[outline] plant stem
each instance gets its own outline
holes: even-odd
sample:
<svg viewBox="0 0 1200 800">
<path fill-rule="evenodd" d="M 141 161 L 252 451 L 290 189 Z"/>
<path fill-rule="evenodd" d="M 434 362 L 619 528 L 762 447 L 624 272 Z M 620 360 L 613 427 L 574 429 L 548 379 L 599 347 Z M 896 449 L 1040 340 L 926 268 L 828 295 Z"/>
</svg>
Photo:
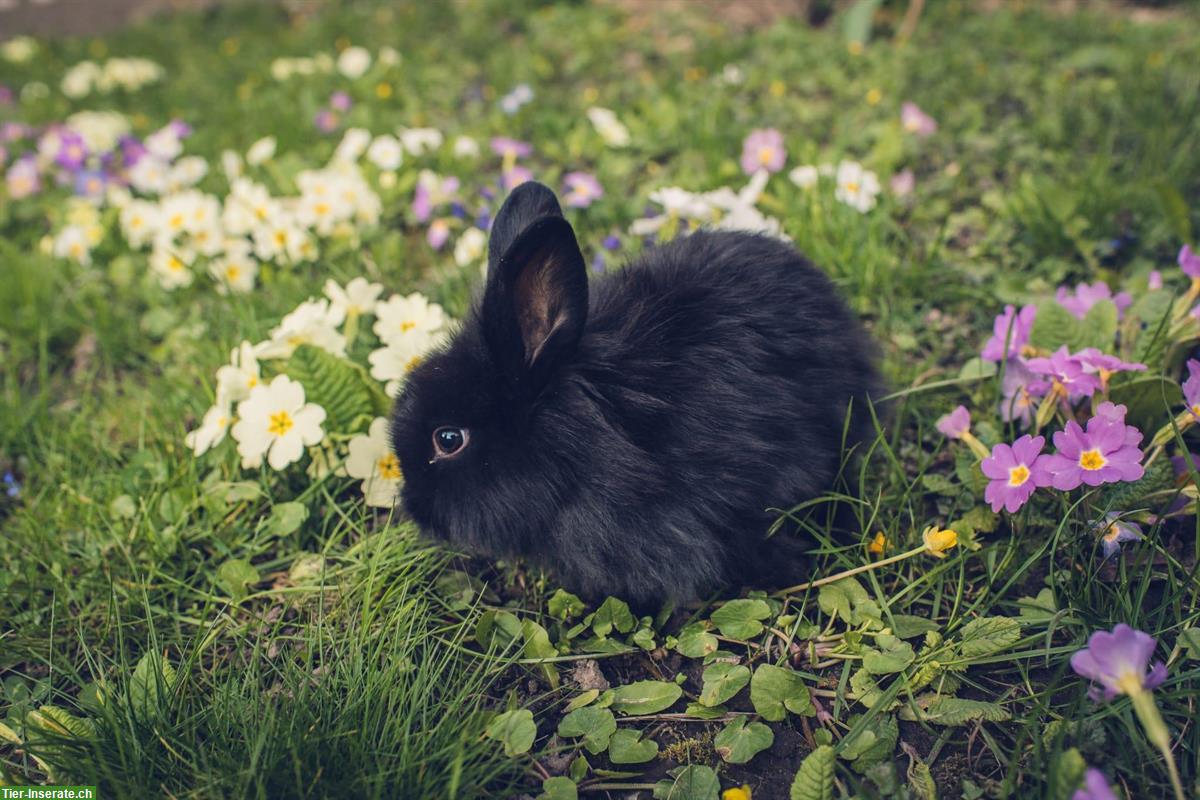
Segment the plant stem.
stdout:
<svg viewBox="0 0 1200 800">
<path fill-rule="evenodd" d="M 1169 731 L 1157 707 L 1152 692 L 1141 689 L 1130 694 L 1133 707 L 1149 740 L 1159 749 L 1165 759 L 1176 800 L 1187 800 L 1172 751 Z"/>
<path fill-rule="evenodd" d="M 776 592 L 773 596 L 778 597 L 819 587 L 858 574 L 892 564 L 925 552 L 927 548 L 923 545 L 900 554 L 875 562 L 863 565 L 810 582 L 796 585 Z"/>
</svg>

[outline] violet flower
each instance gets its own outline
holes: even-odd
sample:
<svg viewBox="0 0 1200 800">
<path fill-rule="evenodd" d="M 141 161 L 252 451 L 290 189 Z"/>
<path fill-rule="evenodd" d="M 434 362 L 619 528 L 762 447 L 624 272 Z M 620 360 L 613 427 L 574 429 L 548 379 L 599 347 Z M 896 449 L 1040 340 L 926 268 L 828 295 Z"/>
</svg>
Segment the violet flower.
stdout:
<svg viewBox="0 0 1200 800">
<path fill-rule="evenodd" d="M 1026 363 L 1029 370 L 1035 374 L 1047 376 L 1065 391 L 1068 399 L 1073 402 L 1083 397 L 1090 397 L 1096 390 L 1101 388 L 1101 381 L 1096 375 L 1085 371 L 1082 360 L 1077 356 L 1070 354 L 1066 346 L 1062 346 L 1050 356 L 1029 359 Z"/>
<path fill-rule="evenodd" d="M 76 170 L 82 168 L 88 156 L 88 152 L 83 139 L 78 133 L 70 130 L 63 130 L 59 138 L 59 148 L 55 158 L 56 163 L 67 170 Z"/>
<path fill-rule="evenodd" d="M 508 137 L 493 137 L 490 141 L 490 148 L 495 154 L 505 158 L 511 159 L 528 157 L 532 152 L 532 145 L 526 142 Z"/>
<path fill-rule="evenodd" d="M 328 109 L 321 109 L 314 115 L 313 122 L 315 127 L 320 133 L 327 134 L 334 132 L 338 128 L 339 122 L 339 118 L 334 112 Z"/>
<path fill-rule="evenodd" d="M 353 107 L 353 102 L 349 94 L 344 91 L 335 91 L 331 96 L 329 102 L 330 107 L 336 111 L 345 112 L 349 111 Z"/>
<path fill-rule="evenodd" d="M 1179 252 L 1177 259 L 1179 265 L 1184 274 L 1193 279 L 1200 279 L 1200 254 L 1193 251 L 1190 246 L 1185 244 Z"/>
<path fill-rule="evenodd" d="M 1113 792 L 1104 773 L 1095 768 L 1087 768 L 1084 777 L 1084 786 L 1073 793 L 1072 800 L 1119 800 Z"/>
<path fill-rule="evenodd" d="M 892 193 L 899 197 L 903 197 L 911 194 L 915 187 L 915 176 L 912 170 L 907 168 L 893 175 L 889 182 L 889 187 Z"/>
<path fill-rule="evenodd" d="M 786 160 L 786 153 L 782 133 L 775 128 L 757 129 L 750 132 L 744 140 L 741 158 L 742 169 L 748 176 L 765 169 L 769 174 L 781 170 Z"/>
<path fill-rule="evenodd" d="M 1196 420 L 1200 422 L 1200 361 L 1193 359 L 1188 359 L 1187 366 L 1190 376 L 1182 383 L 1182 390 L 1188 409 Z"/>
<path fill-rule="evenodd" d="M 1161 660 L 1150 666 L 1156 644 L 1156 639 L 1121 622 L 1111 632 L 1095 631 L 1089 638 L 1087 647 L 1074 653 L 1070 660 L 1071 667 L 1079 675 L 1097 684 L 1091 693 L 1094 699 L 1112 700 L 1119 695 L 1134 695 L 1155 688 L 1163 683 L 1167 676 L 1166 665 Z"/>
<path fill-rule="evenodd" d="M 450 229 L 449 225 L 445 219 L 436 219 L 430 225 L 426 235 L 427 242 L 434 250 L 439 250 L 444 246 L 450 235 Z"/>
<path fill-rule="evenodd" d="M 564 201 L 567 206 L 575 208 L 585 208 L 589 206 L 596 200 L 603 196 L 604 192 L 599 182 L 593 174 L 582 172 L 569 172 L 564 177 Z"/>
<path fill-rule="evenodd" d="M 1122 371 L 1145 371 L 1148 367 L 1144 364 L 1133 362 L 1124 362 L 1118 357 L 1106 354 L 1095 348 L 1087 348 L 1074 355 L 1083 365 L 1086 370 L 1098 372 L 1104 377 Z"/>
<path fill-rule="evenodd" d="M 1051 476 L 1046 467 L 1048 456 L 1042 455 L 1045 439 L 1041 436 L 1024 435 L 1011 444 L 998 444 L 992 450 L 990 456 L 982 461 L 981 470 L 991 480 L 985 490 L 985 500 L 990 503 L 994 512 L 998 512 L 1003 507 L 1010 513 L 1014 513 L 1026 503 L 1037 488 L 1050 485 Z"/>
<path fill-rule="evenodd" d="M 502 185 L 505 190 L 510 192 L 518 186 L 532 179 L 533 176 L 530 170 L 520 165 L 516 165 L 502 172 Z"/>
<path fill-rule="evenodd" d="M 960 439 L 969 429 L 971 420 L 969 411 L 965 406 L 960 405 L 952 411 L 938 419 L 935 425 L 936 429 L 948 438 L 953 439 Z"/>
<path fill-rule="evenodd" d="M 1002 398 L 999 411 L 1002 419 L 1007 422 L 1019 421 L 1023 427 L 1029 427 L 1034 422 L 1036 410 L 1036 399 L 1045 394 L 1049 387 L 1047 382 L 1036 379 L 1034 375 L 1020 358 L 1010 358 L 1005 365 L 1003 377 L 1001 381 Z"/>
<path fill-rule="evenodd" d="M 41 190 L 41 183 L 35 157 L 31 154 L 27 154 L 16 159 L 6 170 L 6 184 L 9 197 L 14 200 L 21 199 L 37 193 Z"/>
<path fill-rule="evenodd" d="M 1159 290 L 1163 288 L 1163 281 L 1161 272 L 1158 270 L 1153 270 L 1149 273 L 1147 281 L 1149 290 Z"/>
<path fill-rule="evenodd" d="M 107 184 L 106 177 L 102 171 L 96 170 L 80 170 L 74 176 L 74 191 L 76 195 L 94 200 L 103 198 Z"/>
<path fill-rule="evenodd" d="M 993 329 L 993 335 L 983 347 L 981 358 L 991 361 L 1002 361 L 1011 355 L 1019 355 L 1028 342 L 1037 312 L 1037 306 L 1030 304 L 1021 308 L 1019 312 L 1011 305 L 1007 305 L 1003 313 L 995 318 Z"/>
<path fill-rule="evenodd" d="M 905 130 L 922 138 L 930 136 L 937 131 L 938 127 L 936 121 L 913 102 L 904 102 L 901 108 L 901 124 Z"/>
<path fill-rule="evenodd" d="M 1053 474 L 1051 485 L 1060 490 L 1071 490 L 1083 484 L 1094 486 L 1112 482 L 1139 480 L 1145 472 L 1141 464 L 1142 452 L 1138 447 L 1143 435 L 1135 427 L 1125 425 L 1123 411 L 1119 420 L 1112 418 L 1122 407 L 1109 405 L 1105 415 L 1097 415 L 1088 421 L 1086 431 L 1073 420 L 1069 421 L 1064 430 L 1055 433 L 1053 439 L 1059 452 L 1048 457 L 1046 468 Z"/>
<path fill-rule="evenodd" d="M 609 235 L 602 240 L 601 245 L 605 250 L 614 251 L 620 247 L 620 238 L 614 235 Z"/>
<path fill-rule="evenodd" d="M 1077 318 L 1082 320 L 1096 303 L 1105 300 L 1112 300 L 1117 307 L 1118 317 L 1122 317 L 1124 312 L 1132 303 L 1132 297 L 1126 292 L 1121 292 L 1114 296 L 1109 286 L 1102 281 L 1098 281 L 1093 284 L 1082 283 L 1076 286 L 1073 292 L 1065 286 L 1058 287 L 1056 294 L 1056 301 L 1065 309 Z"/>
<path fill-rule="evenodd" d="M 422 223 L 427 222 L 432 212 L 432 202 L 431 193 L 428 187 L 422 182 L 418 181 L 415 188 L 411 209 L 417 221 Z"/>
<path fill-rule="evenodd" d="M 1118 554 L 1121 550 L 1121 545 L 1126 542 L 1139 541 L 1143 538 L 1143 532 L 1141 527 L 1135 523 L 1122 520 L 1119 512 L 1111 512 L 1095 525 L 1103 531 L 1100 536 L 1103 559 L 1107 560 Z"/>
</svg>

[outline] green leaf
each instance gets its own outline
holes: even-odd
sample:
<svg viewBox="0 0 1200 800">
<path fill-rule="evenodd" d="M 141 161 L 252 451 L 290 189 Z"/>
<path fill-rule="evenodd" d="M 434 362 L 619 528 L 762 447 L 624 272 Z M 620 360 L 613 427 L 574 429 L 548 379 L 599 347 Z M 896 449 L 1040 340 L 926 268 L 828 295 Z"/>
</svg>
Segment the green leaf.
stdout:
<svg viewBox="0 0 1200 800">
<path fill-rule="evenodd" d="M 701 658 L 714 652 L 718 649 L 719 645 L 718 639 L 704 627 L 703 623 L 690 623 L 680 631 L 673 646 L 676 651 L 688 658 Z"/>
<path fill-rule="evenodd" d="M 572 699 L 565 707 L 564 711 L 568 713 L 577 709 L 589 705 L 596 700 L 600 693 L 599 689 L 590 689 L 581 693 Z"/>
<path fill-rule="evenodd" d="M 924 617 L 904 614 L 893 614 L 891 619 L 893 634 L 901 639 L 913 638 L 921 636 L 930 631 L 935 631 L 941 628 L 939 624 Z"/>
<path fill-rule="evenodd" d="M 846 736 L 841 742 L 839 754 L 843 759 L 852 762 L 852 767 L 862 775 L 871 767 L 893 756 L 899 734 L 898 724 L 892 715 L 886 714 L 875 717 L 868 727 L 864 727 L 856 734 Z M 862 715 L 852 715 L 847 722 L 854 729 Z"/>
<path fill-rule="evenodd" d="M 1116 404 L 1122 404 L 1127 407 L 1126 422 L 1149 432 L 1157 429 L 1170 415 L 1170 409 L 1183 403 L 1183 395 L 1180 386 L 1174 381 L 1162 376 L 1150 375 L 1113 385 L 1111 389 L 1109 399 Z"/>
<path fill-rule="evenodd" d="M 690 717 L 698 719 L 717 719 L 723 716 L 727 713 L 727 708 L 722 705 L 709 708 L 696 702 L 689 702 L 685 709 L 685 714 Z"/>
<path fill-rule="evenodd" d="M 924 487 L 930 491 L 937 494 L 948 497 L 955 497 L 962 492 L 962 487 L 944 475 L 937 473 L 927 473 L 921 476 L 921 482 Z"/>
<path fill-rule="evenodd" d="M 1046 587 L 1039 591 L 1036 597 L 1024 596 L 1018 598 L 1019 614 L 1021 620 L 1026 623 L 1035 624 L 1049 621 L 1057 612 L 1057 605 L 1052 588 Z"/>
<path fill-rule="evenodd" d="M 563 776 L 558 776 L 545 779 L 542 784 L 543 792 L 537 796 L 536 800 L 577 800 L 578 792 L 576 784 L 571 778 Z"/>
<path fill-rule="evenodd" d="M 970 358 L 960 369 L 959 378 L 960 381 L 974 381 L 981 380 L 995 376 L 998 372 L 998 366 L 996 362 L 984 360 L 978 357 Z"/>
<path fill-rule="evenodd" d="M 622 728 L 614 733 L 609 744 L 609 759 L 614 764 L 638 764 L 648 762 L 657 756 L 659 749 L 658 743 L 651 739 L 643 739 L 639 731 L 628 728 Z"/>
<path fill-rule="evenodd" d="M 828 745 L 822 745 L 805 757 L 790 787 L 789 800 L 834 800 L 834 770 L 836 758 L 834 748 Z"/>
<path fill-rule="evenodd" d="M 901 706 L 900 718 L 911 721 L 920 721 L 949 726 L 957 726 L 980 720 L 997 722 L 1009 720 L 1011 715 L 1005 708 L 993 703 L 959 698 L 937 694 L 930 694 L 917 698 L 915 711 L 912 705 Z"/>
<path fill-rule="evenodd" d="M 248 595 L 248 587 L 258 582 L 260 577 L 256 568 L 246 559 L 228 559 L 217 569 L 216 578 L 218 583 L 237 603 Z"/>
<path fill-rule="evenodd" d="M 770 747 L 774 741 L 774 736 L 770 728 L 761 722 L 747 723 L 746 717 L 737 717 L 723 728 L 714 739 L 714 749 L 724 761 L 734 764 L 745 764 L 760 752 Z"/>
<path fill-rule="evenodd" d="M 915 652 L 910 644 L 894 636 L 881 634 L 875 637 L 877 648 L 869 648 L 865 651 L 863 659 L 863 667 L 869 672 L 876 675 L 898 673 L 915 660 Z"/>
<path fill-rule="evenodd" d="M 937 800 L 937 787 L 928 764 L 920 758 L 916 750 L 906 743 L 902 743 L 901 747 L 910 760 L 906 775 L 910 791 L 917 800 Z"/>
<path fill-rule="evenodd" d="M 524 641 L 523 654 L 525 658 L 541 659 L 554 657 L 558 655 L 558 651 L 550 641 L 547 631 L 539 623 L 526 618 L 522 623 L 522 630 Z M 543 663 L 538 665 L 553 690 L 559 687 L 559 675 L 556 667 L 551 663 Z"/>
<path fill-rule="evenodd" d="M 672 779 L 658 781 L 653 790 L 653 799 L 658 800 L 718 800 L 720 789 L 719 779 L 711 767 L 701 765 L 691 765 L 671 771 Z"/>
<path fill-rule="evenodd" d="M 316 346 L 304 344 L 296 348 L 286 365 L 286 374 L 303 385 L 306 401 L 320 405 L 326 412 L 325 430 L 341 433 L 350 433 L 364 430 L 379 413 L 376 393 L 383 395 L 376 383 L 360 368 L 348 360 L 334 355 Z"/>
<path fill-rule="evenodd" d="M 683 691 L 681 687 L 673 682 L 645 680 L 617 687 L 613 690 L 612 708 L 622 713 L 633 715 L 640 715 L 657 713 L 673 705 L 682 695 Z"/>
<path fill-rule="evenodd" d="M 551 597 L 548 602 L 548 610 L 550 615 L 559 621 L 566 621 L 578 616 L 584 612 L 586 606 L 579 597 L 560 588 Z"/>
<path fill-rule="evenodd" d="M 90 738 L 95 735 L 95 726 L 92 720 L 74 716 L 62 708 L 51 705 L 43 705 L 35 712 L 31 712 L 26 718 L 27 722 L 32 722 L 43 729 L 61 736 L 68 736 L 76 738 Z"/>
<path fill-rule="evenodd" d="M 1086 763 L 1079 751 L 1073 747 L 1060 753 L 1050 766 L 1048 786 L 1046 796 L 1048 800 L 1071 800 L 1077 790 L 1081 787 L 1086 769 Z"/>
<path fill-rule="evenodd" d="M 267 522 L 267 531 L 269 535 L 280 537 L 295 532 L 309 516 L 309 510 L 304 504 L 296 502 L 277 503 L 273 508 Z"/>
<path fill-rule="evenodd" d="M 750 695 L 752 704 L 756 712 L 768 721 L 781 721 L 785 719 L 787 711 L 798 714 L 808 714 L 812 709 L 811 696 L 801 676 L 793 670 L 769 664 L 762 664 L 755 670 L 751 680 Z"/>
<path fill-rule="evenodd" d="M 722 662 L 711 665 L 704 670 L 703 677 L 703 685 L 699 700 L 701 704 L 710 707 L 722 704 L 730 699 L 749 683 L 751 676 L 749 668 L 745 666 Z"/>
<path fill-rule="evenodd" d="M 489 610 L 481 615 L 475 629 L 475 638 L 480 645 L 485 648 L 494 647 L 499 650 L 503 650 L 523 638 L 524 630 L 522 623 L 515 615 L 507 611 L 499 610 Z"/>
<path fill-rule="evenodd" d="M 536 725 L 531 711 L 527 709 L 514 709 L 500 714 L 493 719 L 485 731 L 486 736 L 503 744 L 505 754 L 511 758 L 528 752 L 536 738 Z"/>
<path fill-rule="evenodd" d="M 724 636 L 741 641 L 755 637 L 764 629 L 760 621 L 768 618 L 771 614 L 770 606 L 762 599 L 736 599 L 725 604 L 712 613 L 711 619 Z"/>
<path fill-rule="evenodd" d="M 1112 352 L 1117 330 L 1118 316 L 1115 304 L 1110 300 L 1099 300 L 1088 312 L 1083 320 L 1078 319 L 1055 301 L 1048 300 L 1040 304 L 1030 335 L 1030 345 L 1053 352 L 1065 344 L 1072 353 L 1090 347 L 1095 347 L 1104 352 Z"/>
<path fill-rule="evenodd" d="M 177 680 L 177 673 L 171 664 L 155 652 L 147 652 L 139 660 L 130 679 L 128 690 L 128 699 L 131 706 L 135 711 L 144 716 L 150 715 L 159 709 L 166 701 Z"/>
<path fill-rule="evenodd" d="M 1192 660 L 1200 660 L 1200 627 L 1190 627 L 1180 632 L 1177 641 L 1176 646 L 1183 650 L 1186 658 Z"/>
<path fill-rule="evenodd" d="M 1021 638 L 1020 624 L 1016 619 L 1009 617 L 983 617 L 971 621 L 964 626 L 959 633 L 960 646 L 959 651 L 965 659 L 979 658 L 997 653 L 1009 648 Z"/>
<path fill-rule="evenodd" d="M 864 44 L 870 40 L 874 15 L 882 4 L 882 0 L 858 0 L 845 11 L 840 21 L 841 30 L 846 41 Z"/>
<path fill-rule="evenodd" d="M 870 673 L 864 668 L 860 668 L 851 675 L 850 685 L 858 702 L 866 708 L 873 709 L 883 701 L 884 693 Z M 898 701 L 892 700 L 883 710 L 890 710 L 898 705 Z"/>
<path fill-rule="evenodd" d="M 643 650 L 648 651 L 653 651 L 656 647 L 653 628 L 643 627 L 633 633 L 629 641 Z"/>
<path fill-rule="evenodd" d="M 1164 180 L 1156 183 L 1155 187 L 1157 195 L 1163 214 L 1176 238 L 1183 243 L 1194 242 L 1190 214 L 1187 202 L 1179 190 Z"/>
<path fill-rule="evenodd" d="M 879 607 L 871 598 L 865 588 L 852 576 L 821 587 L 818 594 L 818 605 L 827 615 L 839 617 L 843 622 L 857 626 L 869 622 L 879 623 L 881 614 Z"/>
<path fill-rule="evenodd" d="M 612 597 L 607 597 L 592 617 L 592 627 L 595 634 L 601 637 L 607 636 L 614 629 L 621 633 L 629 633 L 636 625 L 636 620 L 625 601 Z"/>
<path fill-rule="evenodd" d="M 593 754 L 599 754 L 608 747 L 610 739 L 617 729 L 615 717 L 610 709 L 588 706 L 571 712 L 562 718 L 557 729 L 559 737 L 573 738 L 583 737 L 584 747 Z"/>
</svg>

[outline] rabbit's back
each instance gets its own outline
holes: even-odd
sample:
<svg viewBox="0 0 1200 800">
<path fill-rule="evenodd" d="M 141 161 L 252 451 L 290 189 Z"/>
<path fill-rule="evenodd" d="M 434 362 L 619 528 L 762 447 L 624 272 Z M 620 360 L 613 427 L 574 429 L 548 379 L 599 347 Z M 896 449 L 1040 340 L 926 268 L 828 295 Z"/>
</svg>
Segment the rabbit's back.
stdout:
<svg viewBox="0 0 1200 800">
<path fill-rule="evenodd" d="M 594 281 L 588 316 L 572 386 L 591 399 L 604 426 L 618 433 L 604 485 L 620 503 L 611 513 L 635 529 L 626 535 L 669 539 L 671 544 L 648 552 L 692 551 L 671 557 L 673 568 L 692 569 L 703 586 L 705 572 L 715 568 L 726 580 L 762 566 L 763 536 L 770 519 L 766 509 L 789 507 L 829 489 L 841 462 L 843 440 L 850 446 L 864 438 L 870 425 L 867 400 L 878 384 L 869 341 L 829 280 L 787 244 L 765 237 L 739 233 L 699 232 L 652 250 L 625 268 Z M 852 405 L 858 411 L 846 431 L 846 411 Z"/>
</svg>

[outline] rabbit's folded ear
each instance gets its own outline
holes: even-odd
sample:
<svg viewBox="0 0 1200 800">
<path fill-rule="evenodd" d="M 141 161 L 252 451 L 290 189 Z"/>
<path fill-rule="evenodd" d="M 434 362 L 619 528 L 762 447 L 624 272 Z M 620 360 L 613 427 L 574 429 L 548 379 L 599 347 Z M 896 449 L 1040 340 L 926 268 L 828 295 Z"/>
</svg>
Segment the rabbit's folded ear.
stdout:
<svg viewBox="0 0 1200 800">
<path fill-rule="evenodd" d="M 513 189 L 497 214 L 490 228 L 488 255 L 489 271 L 493 271 L 500 259 L 529 225 L 547 216 L 563 216 L 554 191 L 539 182 L 528 181 Z"/>
<path fill-rule="evenodd" d="M 482 323 L 487 344 L 508 381 L 532 391 L 540 389 L 546 377 L 574 352 L 583 330 L 587 315 L 588 285 L 585 263 L 570 224 L 561 215 L 549 215 L 528 223 L 491 266 L 482 304 Z"/>
</svg>

